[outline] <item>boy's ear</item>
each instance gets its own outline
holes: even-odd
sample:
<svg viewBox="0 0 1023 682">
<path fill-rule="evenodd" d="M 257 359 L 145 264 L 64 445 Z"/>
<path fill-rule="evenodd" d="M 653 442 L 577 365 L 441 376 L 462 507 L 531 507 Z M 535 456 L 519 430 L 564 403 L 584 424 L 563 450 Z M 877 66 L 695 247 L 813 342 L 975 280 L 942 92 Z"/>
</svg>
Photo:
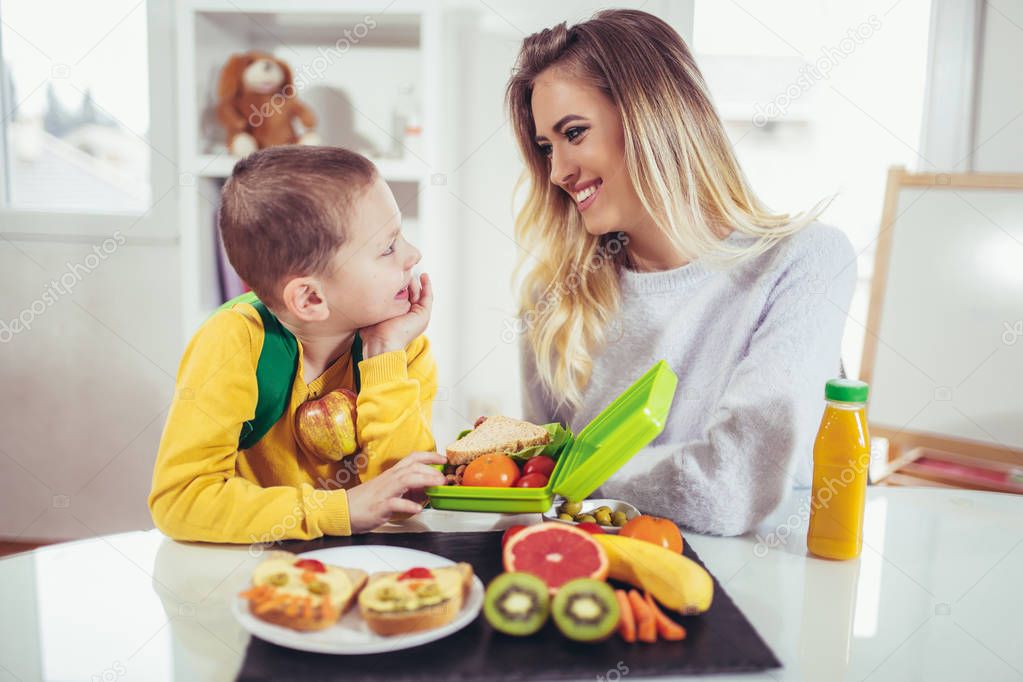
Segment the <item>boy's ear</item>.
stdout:
<svg viewBox="0 0 1023 682">
<path fill-rule="evenodd" d="M 284 287 L 282 297 L 284 306 L 290 315 L 303 322 L 320 322 L 328 319 L 330 311 L 320 281 L 311 277 L 296 277 L 289 280 Z"/>
</svg>

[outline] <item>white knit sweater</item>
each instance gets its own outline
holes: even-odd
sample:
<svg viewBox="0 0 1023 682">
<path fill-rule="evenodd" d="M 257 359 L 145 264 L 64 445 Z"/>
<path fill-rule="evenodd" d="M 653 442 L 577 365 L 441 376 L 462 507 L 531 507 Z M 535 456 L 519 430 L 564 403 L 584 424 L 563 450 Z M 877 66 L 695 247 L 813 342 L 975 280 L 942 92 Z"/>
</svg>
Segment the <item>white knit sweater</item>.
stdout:
<svg viewBox="0 0 1023 682">
<path fill-rule="evenodd" d="M 839 375 L 841 338 L 856 279 L 856 256 L 847 237 L 837 229 L 816 222 L 757 257 L 726 269 L 714 268 L 699 260 L 666 272 L 621 272 L 622 305 L 609 331 L 612 341 L 596 356 L 590 381 L 578 409 L 558 408 L 538 382 L 531 353 L 523 345 L 524 418 L 537 422 L 562 421 L 576 433 L 658 360 L 666 359 L 680 379 L 664 432 L 609 479 L 594 495 L 629 501 L 646 513 L 670 518 L 698 532 L 735 536 L 748 531 L 779 505 L 790 489 L 809 485 L 812 469 L 812 446 L 825 403 L 823 393 L 826 380 Z M 733 232 L 727 241 L 738 244 L 749 238 Z"/>
</svg>

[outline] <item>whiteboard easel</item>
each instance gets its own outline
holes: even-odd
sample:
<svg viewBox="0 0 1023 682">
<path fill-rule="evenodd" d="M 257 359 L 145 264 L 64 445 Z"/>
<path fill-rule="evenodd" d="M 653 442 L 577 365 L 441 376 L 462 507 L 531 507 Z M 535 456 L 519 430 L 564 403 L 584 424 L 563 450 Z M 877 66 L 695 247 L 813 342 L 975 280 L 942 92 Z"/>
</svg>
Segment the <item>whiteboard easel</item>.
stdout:
<svg viewBox="0 0 1023 682">
<path fill-rule="evenodd" d="M 868 417 L 871 434 L 889 439 L 889 461 L 914 448 L 928 448 L 1015 464 L 1023 464 L 1023 174 L 959 174 L 913 173 L 895 167 L 889 173 L 875 265 L 861 375 L 872 386 Z"/>
</svg>

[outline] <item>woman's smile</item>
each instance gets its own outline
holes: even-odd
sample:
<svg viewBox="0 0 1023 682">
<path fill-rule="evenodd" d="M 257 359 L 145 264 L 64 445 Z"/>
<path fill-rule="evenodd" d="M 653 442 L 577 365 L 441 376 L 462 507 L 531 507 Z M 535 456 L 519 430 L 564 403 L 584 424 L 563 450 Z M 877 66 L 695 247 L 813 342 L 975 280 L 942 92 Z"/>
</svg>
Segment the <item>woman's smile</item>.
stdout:
<svg viewBox="0 0 1023 682">
<path fill-rule="evenodd" d="M 587 210 L 594 202 L 603 184 L 601 178 L 583 183 L 577 184 L 570 192 L 576 202 L 578 207 L 581 212 Z"/>
</svg>

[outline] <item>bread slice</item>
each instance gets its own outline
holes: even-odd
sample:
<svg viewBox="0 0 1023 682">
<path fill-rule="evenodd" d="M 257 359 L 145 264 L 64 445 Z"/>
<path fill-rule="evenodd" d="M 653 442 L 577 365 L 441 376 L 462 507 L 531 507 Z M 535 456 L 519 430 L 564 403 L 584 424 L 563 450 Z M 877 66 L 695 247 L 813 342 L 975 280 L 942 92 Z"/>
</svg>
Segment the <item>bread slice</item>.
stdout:
<svg viewBox="0 0 1023 682">
<path fill-rule="evenodd" d="M 464 437 L 449 445 L 446 451 L 448 462 L 456 466 L 468 463 L 480 456 L 492 453 L 512 453 L 532 446 L 545 445 L 550 442 L 550 435 L 545 428 L 528 422 L 504 416 L 491 416 Z"/>
<path fill-rule="evenodd" d="M 414 579 L 398 581 L 399 573 L 379 573 L 371 576 L 368 584 L 359 595 L 360 613 L 372 631 L 378 635 L 389 636 L 433 629 L 451 622 L 461 610 L 473 580 L 473 569 L 469 563 L 459 563 L 453 566 L 430 569 L 434 579 Z M 428 585 L 437 585 L 442 601 L 425 605 L 418 603 L 415 597 L 408 598 L 417 588 Z M 379 610 L 382 590 L 392 590 L 401 596 L 393 600 L 393 610 Z"/>
<path fill-rule="evenodd" d="M 248 599 L 251 614 L 267 622 L 301 631 L 321 630 L 335 624 L 342 615 L 350 609 L 368 580 L 368 574 L 363 570 L 326 565 L 324 572 L 310 571 L 294 565 L 300 558 L 288 552 L 275 552 L 256 567 L 252 579 L 252 587 L 240 595 Z"/>
</svg>

